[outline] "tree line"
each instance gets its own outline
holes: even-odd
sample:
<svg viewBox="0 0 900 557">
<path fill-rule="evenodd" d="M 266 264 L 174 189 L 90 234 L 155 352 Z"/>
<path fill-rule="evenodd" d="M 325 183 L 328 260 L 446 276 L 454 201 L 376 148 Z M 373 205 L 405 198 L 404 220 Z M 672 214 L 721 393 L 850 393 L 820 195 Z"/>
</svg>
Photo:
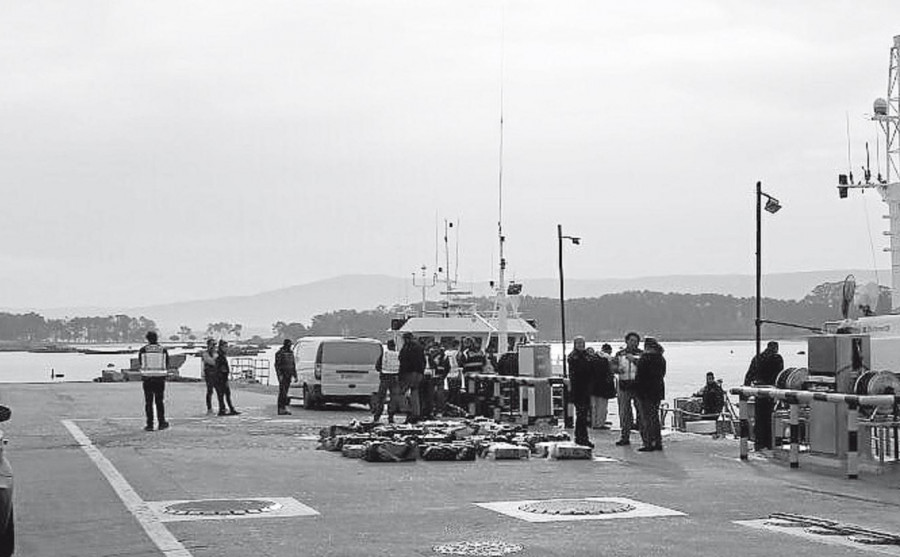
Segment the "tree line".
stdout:
<svg viewBox="0 0 900 557">
<path fill-rule="evenodd" d="M 155 322 L 143 316 L 137 318 L 126 315 L 97 316 L 93 317 L 79 317 L 60 319 L 47 319 L 36 313 L 16 314 L 0 312 L 0 340 L 28 342 L 82 342 L 89 343 L 112 342 L 143 342 L 146 331 L 157 328 Z"/>
<path fill-rule="evenodd" d="M 755 336 L 756 298 L 716 294 L 686 294 L 645 291 L 631 291 L 588 298 L 566 299 L 566 332 L 569 339 L 578 334 L 592 340 L 622 338 L 629 330 L 653 335 L 666 340 L 749 339 Z M 796 325 L 796 327 L 768 324 L 763 329 L 766 338 L 786 338 L 803 336 L 812 332 L 802 327 L 819 328 L 827 321 L 841 320 L 842 282 L 820 284 L 801 300 L 762 299 L 761 315 L 763 319 Z M 361 336 L 387 340 L 390 321 L 402 314 L 402 307 L 381 307 L 364 311 L 342 310 L 315 315 L 309 325 L 296 322 L 276 322 L 272 329 L 276 339 L 316 335 Z M 561 336 L 559 299 L 523 296 L 519 306 L 521 316 L 536 321 L 539 340 L 559 340 Z M 885 314 L 890 312 L 890 289 L 882 286 L 874 314 Z M 469 302 L 474 303 L 480 311 L 489 311 L 494 303 L 489 298 L 470 298 Z M 860 313 L 858 308 L 850 307 L 849 317 L 857 317 Z"/>
</svg>

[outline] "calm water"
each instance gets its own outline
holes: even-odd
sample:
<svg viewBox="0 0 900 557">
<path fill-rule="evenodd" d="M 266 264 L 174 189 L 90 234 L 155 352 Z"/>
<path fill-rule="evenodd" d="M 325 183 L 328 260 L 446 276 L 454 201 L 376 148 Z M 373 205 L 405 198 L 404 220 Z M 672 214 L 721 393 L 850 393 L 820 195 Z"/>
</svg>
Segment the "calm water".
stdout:
<svg viewBox="0 0 900 557">
<path fill-rule="evenodd" d="M 668 371 L 666 379 L 667 399 L 690 395 L 703 385 L 706 371 L 714 371 L 717 377 L 723 379 L 725 388 L 740 385 L 755 350 L 755 341 L 710 341 L 706 342 L 676 342 L 664 343 Z M 102 370 L 111 364 L 114 369 L 128 368 L 130 360 L 135 355 L 89 355 L 77 353 L 45 354 L 21 352 L 0 352 L 0 383 L 45 383 L 63 381 L 90 381 L 101 375 Z M 786 367 L 805 367 L 807 363 L 806 355 L 796 353 L 806 350 L 806 341 L 781 341 L 781 353 L 784 358 Z M 181 374 L 190 377 L 200 377 L 201 365 L 199 358 L 189 356 L 181 369 Z M 268 359 L 271 368 L 278 346 L 274 346 L 264 353 L 260 353 L 256 358 Z M 556 344 L 552 346 L 553 361 L 558 361 L 562 354 L 562 345 Z M 64 377 L 51 380 L 51 371 Z M 623 342 L 611 342 L 616 351 Z M 600 343 L 588 343 L 599 350 Z M 274 383 L 274 371 L 270 369 L 270 375 Z M 566 344 L 570 351 L 572 344 Z M 172 350 L 176 354 L 182 350 Z"/>
</svg>

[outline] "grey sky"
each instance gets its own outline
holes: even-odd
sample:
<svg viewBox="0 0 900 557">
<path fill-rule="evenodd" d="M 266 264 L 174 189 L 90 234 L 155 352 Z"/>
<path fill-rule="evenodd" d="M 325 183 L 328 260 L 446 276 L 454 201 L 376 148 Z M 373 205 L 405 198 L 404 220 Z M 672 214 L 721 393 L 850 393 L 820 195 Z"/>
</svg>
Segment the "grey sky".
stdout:
<svg viewBox="0 0 900 557">
<path fill-rule="evenodd" d="M 833 185 L 846 167 L 846 112 L 851 116 L 854 173 L 864 164 L 867 139 L 875 162 L 875 127 L 865 119 L 873 99 L 886 93 L 888 56 L 898 14 L 897 2 L 721 2 L 476 1 L 216 2 L 3 2 L 0 6 L 0 192 L 0 306 L 138 305 L 257 292 L 354 272 L 405 276 L 434 259 L 436 218 L 460 219 L 460 279 L 487 280 L 495 273 L 501 57 L 505 112 L 503 214 L 512 277 L 548 277 L 556 274 L 556 223 L 585 242 L 566 251 L 567 276 L 591 278 L 691 273 L 753 273 L 755 181 L 786 207 L 775 216 L 764 215 L 764 265 L 769 272 L 873 266 L 867 215 L 880 268 L 888 267 L 882 205 L 874 191 L 839 201 Z"/>
</svg>

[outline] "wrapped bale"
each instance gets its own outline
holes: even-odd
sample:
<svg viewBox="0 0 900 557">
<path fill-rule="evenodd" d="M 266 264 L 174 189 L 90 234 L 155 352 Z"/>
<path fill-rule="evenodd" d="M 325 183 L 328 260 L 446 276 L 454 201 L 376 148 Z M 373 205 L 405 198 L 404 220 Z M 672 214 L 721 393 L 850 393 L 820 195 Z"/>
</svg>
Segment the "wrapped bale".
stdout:
<svg viewBox="0 0 900 557">
<path fill-rule="evenodd" d="M 515 460 L 529 458 L 530 454 L 529 448 L 507 443 L 492 443 L 487 447 L 486 458 L 497 460 L 506 460 L 510 459 Z"/>
<path fill-rule="evenodd" d="M 341 450 L 343 456 L 349 458 L 359 459 L 363 458 L 366 453 L 366 446 L 363 444 L 344 444 Z"/>
<path fill-rule="evenodd" d="M 556 460 L 591 460 L 593 457 L 592 449 L 587 446 L 578 445 L 572 442 L 559 442 L 551 444 L 549 448 L 549 457 Z"/>
<path fill-rule="evenodd" d="M 417 459 L 418 453 L 417 444 L 410 442 L 382 441 L 371 441 L 366 443 L 365 448 L 365 453 L 363 457 L 367 462 L 396 462 L 413 461 Z"/>
</svg>

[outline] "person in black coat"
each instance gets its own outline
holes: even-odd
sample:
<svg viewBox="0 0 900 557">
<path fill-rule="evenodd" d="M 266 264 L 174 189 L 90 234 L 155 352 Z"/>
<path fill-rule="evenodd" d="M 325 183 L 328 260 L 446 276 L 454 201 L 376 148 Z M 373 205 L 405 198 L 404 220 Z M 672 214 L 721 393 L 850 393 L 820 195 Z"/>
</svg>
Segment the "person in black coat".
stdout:
<svg viewBox="0 0 900 557">
<path fill-rule="evenodd" d="M 593 377 L 591 397 L 591 428 L 607 430 L 611 428 L 607 425 L 608 405 L 609 399 L 616 397 L 616 389 L 610 361 L 612 349 L 609 344 L 604 344 L 599 354 L 592 353 L 593 359 Z"/>
<path fill-rule="evenodd" d="M 582 336 L 576 336 L 573 342 L 574 348 L 567 358 L 570 384 L 570 390 L 569 400 L 574 404 L 576 413 L 575 424 L 575 440 L 577 444 L 590 447 L 594 446 L 588 438 L 588 425 L 594 369 L 593 357 L 586 351 L 585 340 Z"/>
<path fill-rule="evenodd" d="M 640 422 L 640 430 L 643 446 L 637 451 L 645 452 L 662 450 L 660 411 L 660 403 L 665 397 L 665 386 L 664 379 L 666 372 L 666 361 L 663 355 L 664 349 L 653 337 L 646 337 L 644 343 L 644 351 L 638 361 L 635 379 L 635 390 L 639 408 Z"/>
<path fill-rule="evenodd" d="M 784 362 L 782 356 L 778 353 L 779 347 L 777 341 L 769 341 L 765 350 L 753 358 L 744 380 L 745 386 L 774 386 L 778 375 L 784 368 Z M 773 444 L 772 433 L 772 416 L 775 406 L 775 401 L 770 398 L 756 397 L 754 409 L 754 420 L 755 450 L 771 449 Z"/>
<path fill-rule="evenodd" d="M 408 392 L 409 402 L 409 412 L 405 423 L 417 423 L 421 418 L 420 391 L 426 366 L 426 358 L 424 348 L 414 337 L 412 333 L 406 331 L 402 336 L 403 343 L 399 355 L 399 379 L 401 392 Z"/>
</svg>

